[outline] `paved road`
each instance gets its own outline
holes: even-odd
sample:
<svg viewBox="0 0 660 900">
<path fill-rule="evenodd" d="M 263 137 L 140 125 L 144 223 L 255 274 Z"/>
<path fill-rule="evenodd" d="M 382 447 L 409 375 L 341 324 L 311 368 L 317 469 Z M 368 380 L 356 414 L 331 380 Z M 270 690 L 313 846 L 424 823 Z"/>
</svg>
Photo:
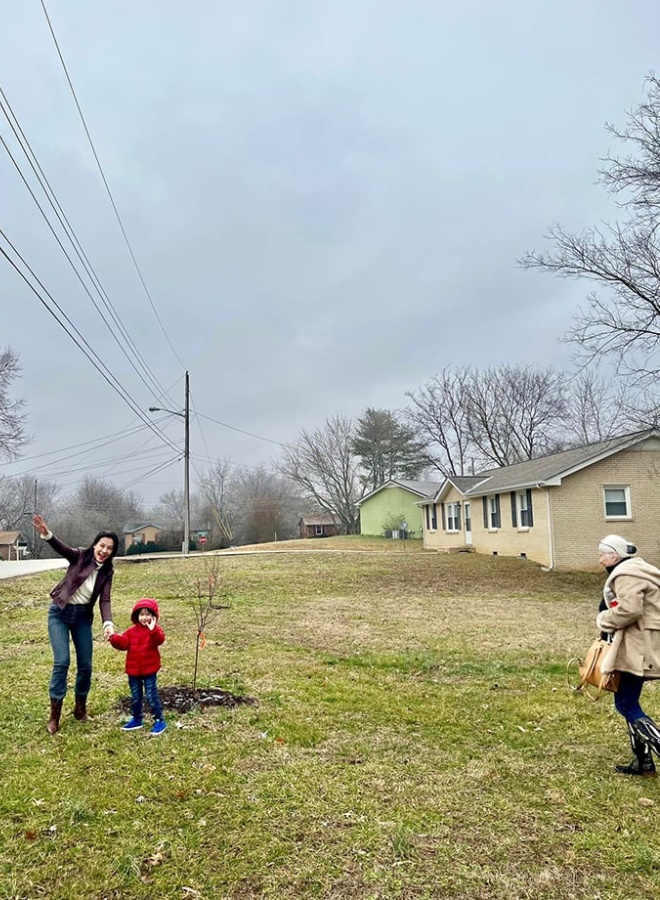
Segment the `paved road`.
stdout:
<svg viewBox="0 0 660 900">
<path fill-rule="evenodd" d="M 62 559 L 46 559 L 42 560 L 0 561 L 0 580 L 25 575 L 34 574 L 43 571 L 66 568 L 68 564 L 66 560 Z"/>
</svg>

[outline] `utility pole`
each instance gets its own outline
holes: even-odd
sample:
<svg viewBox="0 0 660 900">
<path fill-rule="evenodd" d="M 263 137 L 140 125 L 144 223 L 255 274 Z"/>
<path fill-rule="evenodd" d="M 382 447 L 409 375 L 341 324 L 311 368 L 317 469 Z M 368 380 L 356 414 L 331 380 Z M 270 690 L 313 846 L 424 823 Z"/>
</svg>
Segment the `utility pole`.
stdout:
<svg viewBox="0 0 660 900">
<path fill-rule="evenodd" d="M 40 554 L 41 548 L 38 543 L 39 537 L 35 526 L 33 524 L 33 559 L 36 559 Z M 38 492 L 38 480 L 34 479 L 34 508 L 33 515 L 38 514 L 38 507 L 37 503 L 38 497 L 37 490 Z M 39 546 L 39 552 L 37 552 L 37 547 Z"/>
<path fill-rule="evenodd" d="M 189 393 L 189 374 L 186 370 L 185 377 L 184 412 L 156 407 L 149 407 L 150 412 L 163 411 L 181 417 L 184 421 L 184 491 L 183 534 L 182 551 L 183 555 L 189 555 L 190 539 L 190 436 L 189 422 L 190 416 Z"/>
<path fill-rule="evenodd" d="M 185 394 L 184 417 L 185 438 L 184 443 L 184 527 L 183 554 L 188 556 L 190 545 L 190 469 L 189 402 L 189 374 L 186 370 L 185 377 Z"/>
</svg>

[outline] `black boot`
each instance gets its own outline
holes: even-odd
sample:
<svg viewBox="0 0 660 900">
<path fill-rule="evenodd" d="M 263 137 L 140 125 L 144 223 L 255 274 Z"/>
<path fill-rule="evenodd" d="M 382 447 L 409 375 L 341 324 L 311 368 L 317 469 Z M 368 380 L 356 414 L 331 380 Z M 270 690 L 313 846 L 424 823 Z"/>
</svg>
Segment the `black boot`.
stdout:
<svg viewBox="0 0 660 900">
<path fill-rule="evenodd" d="M 650 747 L 648 743 L 640 739 L 632 723 L 627 722 L 630 741 L 634 756 L 629 765 L 616 765 L 615 768 L 618 773 L 626 775 L 634 775 L 652 777 L 656 775 L 656 771 Z"/>
<path fill-rule="evenodd" d="M 86 704 L 87 697 L 86 696 L 75 694 L 75 704 L 73 714 L 76 719 L 80 721 L 88 721 L 88 717 L 87 713 Z"/>
<path fill-rule="evenodd" d="M 630 723 L 630 727 L 634 735 L 642 743 L 648 745 L 649 749 L 660 757 L 660 731 L 654 721 L 647 716 L 645 716 Z"/>
<path fill-rule="evenodd" d="M 46 727 L 48 732 L 51 734 L 55 734 L 59 729 L 63 701 L 50 699 L 50 717 Z"/>
</svg>

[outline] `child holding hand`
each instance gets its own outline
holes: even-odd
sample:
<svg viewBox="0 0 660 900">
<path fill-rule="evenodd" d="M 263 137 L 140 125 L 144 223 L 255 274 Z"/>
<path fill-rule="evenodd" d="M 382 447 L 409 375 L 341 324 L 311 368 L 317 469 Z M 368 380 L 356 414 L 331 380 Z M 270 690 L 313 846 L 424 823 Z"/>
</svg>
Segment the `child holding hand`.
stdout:
<svg viewBox="0 0 660 900">
<path fill-rule="evenodd" d="M 163 715 L 157 684 L 157 673 L 161 666 L 159 647 L 166 640 L 162 627 L 158 625 L 159 611 L 157 602 L 150 598 L 142 598 L 134 605 L 131 615 L 133 626 L 120 634 L 112 634 L 107 637 L 114 648 L 126 652 L 126 667 L 131 695 L 131 708 L 132 718 L 122 726 L 122 730 L 129 731 L 143 728 L 143 696 L 145 695 L 154 717 L 154 722 L 150 735 L 160 735 L 167 727 Z"/>
</svg>

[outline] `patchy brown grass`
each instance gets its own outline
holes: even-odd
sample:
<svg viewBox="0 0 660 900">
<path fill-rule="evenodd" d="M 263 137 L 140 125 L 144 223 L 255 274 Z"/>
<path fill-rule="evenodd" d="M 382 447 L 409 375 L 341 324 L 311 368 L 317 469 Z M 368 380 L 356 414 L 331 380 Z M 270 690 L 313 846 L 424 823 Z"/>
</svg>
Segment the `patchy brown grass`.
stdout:
<svg viewBox="0 0 660 900">
<path fill-rule="evenodd" d="M 611 764 L 627 756 L 624 730 L 607 699 L 595 704 L 570 694 L 563 683 L 566 658 L 589 643 L 602 578 L 595 574 L 560 575 L 516 559 L 428 554 L 383 541 L 350 553 L 299 552 L 223 555 L 223 597 L 230 605 L 210 627 L 201 659 L 200 688 L 258 699 L 258 705 L 221 706 L 168 715 L 170 727 L 161 738 L 121 733 L 117 706 L 128 697 L 122 655 L 97 641 L 91 724 L 75 723 L 67 700 L 62 731 L 52 739 L 43 730 L 50 657 L 44 632 L 49 575 L 3 584 L 0 647 L 4 687 L 0 704 L 0 759 L 4 775 L 0 806 L 0 898 L 141 898 L 394 900 L 432 898 L 562 900 L 649 900 L 660 891 L 660 838 L 654 825 L 660 799 L 655 781 L 617 778 Z M 167 637 L 160 680 L 164 693 L 190 684 L 195 646 L 194 618 L 181 599 L 179 574 L 198 565 L 195 558 L 118 566 L 114 602 L 116 622 L 124 628 L 136 596 L 157 596 Z M 658 704 L 655 690 L 646 688 L 649 712 Z"/>
</svg>

